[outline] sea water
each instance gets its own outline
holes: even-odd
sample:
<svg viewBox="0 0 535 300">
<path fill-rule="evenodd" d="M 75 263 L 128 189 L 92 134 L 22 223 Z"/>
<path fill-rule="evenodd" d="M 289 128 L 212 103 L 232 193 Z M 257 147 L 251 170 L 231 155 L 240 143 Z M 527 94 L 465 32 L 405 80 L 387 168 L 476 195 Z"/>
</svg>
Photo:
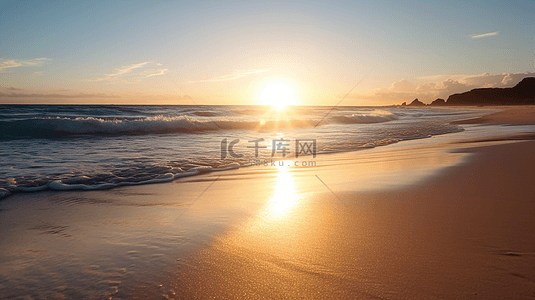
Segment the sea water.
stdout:
<svg viewBox="0 0 535 300">
<path fill-rule="evenodd" d="M 332 153 L 353 151 L 390 144 L 405 140 L 423 138 L 462 131 L 462 127 L 449 123 L 455 120 L 473 118 L 490 113 L 484 110 L 471 109 L 378 107 L 290 107 L 280 110 L 264 106 L 135 106 L 73 105 L 1 105 L 0 110 L 0 198 L 14 193 L 47 190 L 83 190 L 108 189 L 119 186 L 171 181 L 177 178 L 213 171 L 250 166 L 256 162 L 305 155 L 312 157 Z M 310 147 L 298 146 L 303 142 Z"/>
</svg>

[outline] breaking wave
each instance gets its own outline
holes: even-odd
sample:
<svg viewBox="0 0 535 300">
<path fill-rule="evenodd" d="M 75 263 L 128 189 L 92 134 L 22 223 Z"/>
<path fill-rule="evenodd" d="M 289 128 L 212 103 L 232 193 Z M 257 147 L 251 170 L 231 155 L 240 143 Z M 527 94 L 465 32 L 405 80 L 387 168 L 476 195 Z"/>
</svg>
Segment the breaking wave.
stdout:
<svg viewBox="0 0 535 300">
<path fill-rule="evenodd" d="M 359 124 L 380 123 L 387 122 L 397 120 L 398 116 L 391 112 L 382 110 L 373 110 L 375 111 L 354 114 L 348 115 L 343 115 L 332 117 L 338 122 L 344 124 Z"/>
<path fill-rule="evenodd" d="M 179 178 L 192 176 L 217 171 L 223 171 L 240 168 L 239 163 L 233 163 L 220 167 L 200 166 L 184 171 L 179 168 L 167 173 L 159 173 L 155 171 L 139 175 L 135 170 L 130 171 L 130 176 L 120 176 L 109 174 L 102 176 L 104 174 L 99 174 L 92 176 L 83 175 L 62 180 L 58 179 L 45 182 L 42 179 L 34 182 L 11 182 L 0 189 L 0 199 L 17 192 L 36 192 L 46 190 L 56 190 L 60 191 L 75 190 L 101 190 L 110 189 L 123 186 L 129 186 L 162 183 L 169 182 Z"/>
<path fill-rule="evenodd" d="M 260 129 L 287 128 L 297 128 L 313 126 L 313 121 L 295 120 L 275 121 L 271 120 L 265 121 L 251 121 L 220 119 L 216 120 L 201 120 L 187 116 L 168 117 L 159 115 L 159 116 L 135 119 L 101 118 L 89 117 L 67 118 L 55 117 L 57 118 L 39 118 L 10 121 L 0 121 L 1 137 L 51 137 L 75 135 L 137 135 L 167 133 L 190 133 L 206 131 L 245 129 L 251 130 Z"/>
<path fill-rule="evenodd" d="M 41 138 L 76 135 L 137 135 L 171 133 L 191 133 L 209 131 L 242 129 L 247 130 L 264 130 L 288 128 L 299 128 L 312 127 L 318 124 L 319 120 L 284 119 L 280 120 L 245 120 L 224 118 L 218 119 L 200 119 L 189 116 L 175 116 L 171 117 L 159 115 L 145 118 L 130 118 L 80 117 L 75 118 L 59 117 L 38 118 L 6 121 L 0 121 L 0 137 L 4 138 L 15 137 L 37 137 Z M 377 110 L 371 112 L 334 116 L 330 117 L 327 121 L 322 123 L 361 124 L 386 122 L 398 119 L 397 115 L 386 111 Z M 211 116 L 210 112 L 203 112 L 196 115 Z"/>
</svg>

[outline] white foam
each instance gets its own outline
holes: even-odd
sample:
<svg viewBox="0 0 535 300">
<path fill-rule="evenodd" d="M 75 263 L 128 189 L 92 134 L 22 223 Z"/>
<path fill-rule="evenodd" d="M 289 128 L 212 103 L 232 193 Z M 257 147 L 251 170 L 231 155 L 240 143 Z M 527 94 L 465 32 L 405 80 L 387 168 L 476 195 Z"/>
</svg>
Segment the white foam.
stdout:
<svg viewBox="0 0 535 300">
<path fill-rule="evenodd" d="M 238 163 L 233 163 L 217 168 L 214 169 L 214 171 L 223 171 L 227 170 L 238 169 L 240 168 L 240 164 Z"/>
<path fill-rule="evenodd" d="M 216 171 L 223 171 L 237 169 L 241 166 L 237 163 L 233 163 L 228 165 L 217 168 L 213 168 L 208 166 L 202 166 L 191 169 L 186 172 L 173 174 L 174 173 L 168 173 L 160 175 L 155 178 L 142 181 L 126 181 L 115 183 L 105 183 L 93 185 L 83 184 L 71 184 L 56 180 L 51 182 L 46 185 L 35 187 L 17 187 L 16 190 L 22 192 L 33 192 L 48 189 L 61 191 L 78 190 L 100 190 L 109 189 L 122 186 L 129 186 L 150 184 L 170 182 L 176 179 Z M 0 197 L 8 196 L 11 193 L 5 189 L 0 189 Z"/>
<path fill-rule="evenodd" d="M 99 118 L 89 117 L 84 118 L 68 119 L 64 118 L 46 119 L 42 121 L 48 120 L 56 125 L 54 131 L 76 134 L 116 134 L 127 133 L 138 134 L 149 133 L 191 131 L 218 130 L 217 124 L 211 122 L 203 121 L 187 116 L 167 117 L 161 116 L 149 117 L 144 119 L 132 120 L 107 120 Z"/>
<path fill-rule="evenodd" d="M 375 110 L 370 112 L 369 112 L 338 116 L 333 117 L 337 122 L 345 124 L 358 124 L 379 123 L 386 122 L 398 119 L 398 116 L 391 112 L 382 110 Z"/>
<path fill-rule="evenodd" d="M 92 190 L 109 189 L 114 187 L 117 186 L 116 184 L 108 183 L 97 185 L 74 184 L 65 184 L 59 181 L 53 181 L 48 184 L 48 188 L 49 188 L 53 190 L 64 190 L 62 191 L 71 190 Z"/>
</svg>

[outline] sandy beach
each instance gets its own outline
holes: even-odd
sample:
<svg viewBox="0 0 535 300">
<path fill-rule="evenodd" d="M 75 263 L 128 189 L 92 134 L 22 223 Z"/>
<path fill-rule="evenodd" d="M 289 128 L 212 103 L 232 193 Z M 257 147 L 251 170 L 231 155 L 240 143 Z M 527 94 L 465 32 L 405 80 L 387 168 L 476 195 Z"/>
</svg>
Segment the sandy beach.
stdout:
<svg viewBox="0 0 535 300">
<path fill-rule="evenodd" d="M 444 168 L 440 174 L 408 187 L 385 192 L 341 192 L 335 196 L 329 193 L 319 193 L 308 195 L 306 200 L 299 200 L 294 212 L 282 217 L 263 214 L 217 239 L 208 249 L 204 249 L 188 260 L 184 269 L 170 277 L 170 284 L 175 290 L 184 292 L 182 298 L 207 298 L 218 295 L 228 298 L 266 298 L 339 299 L 343 298 L 442 299 L 530 299 L 535 292 L 535 201 L 535 187 L 532 182 L 535 174 L 534 142 L 523 142 L 513 144 L 476 146 L 455 152 L 475 154 L 463 164 Z M 515 108 L 469 123 L 516 124 L 534 124 L 533 108 Z M 332 206 L 326 208 L 321 203 L 331 202 Z"/>
<path fill-rule="evenodd" d="M 467 131 L 349 153 L 328 155 L 319 158 L 315 167 L 251 167 L 180 179 L 169 183 L 87 192 L 46 192 L 14 195 L 0 202 L 3 229 L 1 234 L 0 287 L 6 298 L 24 295 L 30 298 L 75 298 L 79 297 L 197 299 L 219 298 L 224 299 L 294 298 L 311 299 L 531 299 L 535 293 L 535 158 L 535 142 L 528 140 L 534 126 L 500 126 L 495 124 L 535 124 L 534 107 L 510 109 L 479 120 L 464 121 Z M 22 218 L 28 221 L 22 226 L 16 221 Z"/>
<path fill-rule="evenodd" d="M 338 194 L 341 202 L 328 209 L 318 203 L 337 200 L 327 193 L 308 196 L 308 201 L 295 209 L 299 211 L 281 219 L 262 216 L 217 239 L 214 244 L 187 261 L 185 270 L 170 282 L 175 290 L 185 292 L 184 298 L 207 298 L 218 295 L 228 298 L 259 298 L 266 295 L 276 298 L 329 298 L 456 299 L 529 299 L 535 291 L 535 255 L 534 188 L 532 182 L 535 164 L 533 160 L 520 160 L 519 157 L 529 157 L 535 150 L 535 143 L 529 142 L 490 147 L 474 148 L 468 151 L 477 155 L 472 161 L 461 167 L 451 167 L 441 176 L 409 188 L 395 191 L 369 193 L 347 192 Z"/>
</svg>

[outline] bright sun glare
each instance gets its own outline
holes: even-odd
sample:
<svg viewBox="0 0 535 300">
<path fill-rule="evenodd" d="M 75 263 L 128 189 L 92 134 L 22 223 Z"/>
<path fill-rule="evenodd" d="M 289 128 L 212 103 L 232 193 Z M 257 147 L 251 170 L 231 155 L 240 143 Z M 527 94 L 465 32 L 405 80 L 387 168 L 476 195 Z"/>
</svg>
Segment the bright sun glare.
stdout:
<svg viewBox="0 0 535 300">
<path fill-rule="evenodd" d="M 297 101 L 296 100 L 295 93 L 291 86 L 285 83 L 281 82 L 274 82 L 276 83 L 271 83 L 265 86 L 261 93 L 259 97 L 260 103 L 263 105 L 270 105 L 280 110 L 289 105 L 295 105 Z"/>
</svg>

